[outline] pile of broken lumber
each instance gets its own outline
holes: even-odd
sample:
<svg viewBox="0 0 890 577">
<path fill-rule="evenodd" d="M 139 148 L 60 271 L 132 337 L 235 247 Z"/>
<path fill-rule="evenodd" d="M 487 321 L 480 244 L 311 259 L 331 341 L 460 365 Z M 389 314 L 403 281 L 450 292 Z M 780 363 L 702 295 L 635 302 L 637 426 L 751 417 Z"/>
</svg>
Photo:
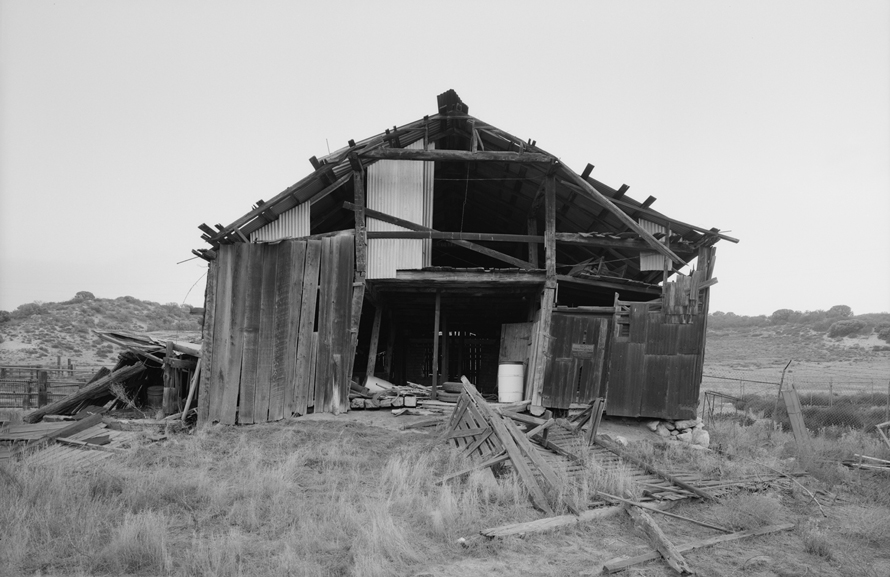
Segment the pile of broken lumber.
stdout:
<svg viewBox="0 0 890 577">
<path fill-rule="evenodd" d="M 45 416 L 50 414 L 65 415 L 75 414 L 94 401 L 111 395 L 111 389 L 114 384 L 124 383 L 145 370 L 145 365 L 139 361 L 132 364 L 124 364 L 123 359 L 113 371 L 101 370 L 95 375 L 93 380 L 81 389 L 60 400 L 37 409 L 26 415 L 23 420 L 28 423 L 37 423 Z"/>
</svg>

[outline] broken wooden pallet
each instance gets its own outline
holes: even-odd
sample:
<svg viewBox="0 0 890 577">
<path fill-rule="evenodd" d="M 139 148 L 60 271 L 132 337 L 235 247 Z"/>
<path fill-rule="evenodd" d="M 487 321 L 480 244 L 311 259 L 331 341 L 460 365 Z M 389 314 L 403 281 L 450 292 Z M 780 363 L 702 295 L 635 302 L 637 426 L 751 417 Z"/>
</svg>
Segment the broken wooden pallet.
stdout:
<svg viewBox="0 0 890 577">
<path fill-rule="evenodd" d="M 492 465 L 503 461 L 499 458 L 506 455 L 529 492 L 534 506 L 549 514 L 553 514 L 553 507 L 562 502 L 575 514 L 580 512 L 574 501 L 560 490 L 559 481 L 555 473 L 524 434 L 512 421 L 493 410 L 466 377 L 462 377 L 463 389 L 442 440 L 452 443 L 468 457 Z"/>
</svg>

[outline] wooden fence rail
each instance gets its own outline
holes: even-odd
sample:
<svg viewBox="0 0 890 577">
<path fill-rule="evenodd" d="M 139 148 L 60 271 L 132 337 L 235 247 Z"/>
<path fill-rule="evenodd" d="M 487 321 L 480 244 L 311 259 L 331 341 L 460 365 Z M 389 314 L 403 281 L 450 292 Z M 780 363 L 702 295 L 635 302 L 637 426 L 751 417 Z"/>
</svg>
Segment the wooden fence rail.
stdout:
<svg viewBox="0 0 890 577">
<path fill-rule="evenodd" d="M 8 367 L 0 367 L 0 408 L 20 408 L 26 410 L 41 407 L 57 400 L 64 398 L 87 383 L 93 374 L 92 370 L 45 369 L 30 367 Z"/>
</svg>

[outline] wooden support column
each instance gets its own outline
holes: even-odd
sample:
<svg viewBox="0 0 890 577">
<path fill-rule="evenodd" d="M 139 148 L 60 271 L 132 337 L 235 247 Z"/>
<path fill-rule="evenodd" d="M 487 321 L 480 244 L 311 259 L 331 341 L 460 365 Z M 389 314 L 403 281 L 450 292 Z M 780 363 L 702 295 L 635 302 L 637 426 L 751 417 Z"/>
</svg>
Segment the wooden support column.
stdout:
<svg viewBox="0 0 890 577">
<path fill-rule="evenodd" d="M 441 371 L 442 375 L 441 379 L 444 383 L 449 380 L 450 374 L 449 338 L 448 319 L 446 313 L 442 313 L 442 335 L 443 339 L 442 346 L 442 367 Z"/>
<path fill-rule="evenodd" d="M 374 375 L 376 367 L 376 360 L 380 328 L 382 317 L 382 308 L 378 305 L 375 310 L 375 313 L 371 337 L 368 354 L 368 359 L 366 373 L 366 378 L 372 378 Z"/>
<path fill-rule="evenodd" d="M 701 338 L 695 377 L 700 382 L 701 376 L 703 372 L 703 366 L 706 343 L 706 339 L 709 305 L 709 296 L 710 288 L 705 287 L 701 292 L 701 311 L 702 319 Z M 712 246 L 706 246 L 699 249 L 697 263 L 698 271 L 701 271 L 701 282 L 705 282 L 709 280 L 713 277 L 714 268 L 716 257 L 716 248 Z"/>
<path fill-rule="evenodd" d="M 459 331 L 458 346 L 458 374 L 464 375 L 467 373 L 465 365 L 465 331 Z M 890 391 L 890 388 L 887 389 Z"/>
<path fill-rule="evenodd" d="M 434 401 L 437 397 L 438 371 L 439 330 L 441 307 L 441 293 L 437 290 L 435 301 L 435 309 L 432 352 L 431 397 Z"/>
<path fill-rule="evenodd" d="M 387 336 L 387 343 L 385 359 L 385 372 L 387 376 L 387 380 L 393 380 L 393 361 L 396 339 L 396 331 L 393 322 L 392 310 L 387 310 L 388 327 Z"/>
<path fill-rule="evenodd" d="M 538 416 L 544 413 L 545 409 L 542 404 L 545 371 L 550 359 L 550 330 L 552 314 L 556 295 L 557 282 L 556 275 L 556 253 L 555 230 L 556 205 L 555 198 L 555 176 L 551 173 L 546 177 L 544 194 L 545 200 L 545 266 L 546 270 L 545 285 L 541 299 L 541 315 L 538 323 L 537 348 L 535 356 L 534 371 L 531 382 L 531 405 L 530 410 L 533 415 Z"/>
<path fill-rule="evenodd" d="M 176 413 L 175 382 L 175 370 L 172 366 L 171 362 L 173 359 L 173 345 L 172 341 L 168 341 L 167 343 L 163 369 L 163 403 L 162 407 L 165 415 L 170 415 Z"/>
<path fill-rule="evenodd" d="M 537 243 L 533 242 L 528 242 L 528 260 L 534 268 L 538 268 L 538 254 Z M 532 214 L 528 216 L 527 225 L 527 235 L 537 235 L 537 218 Z"/>
<path fill-rule="evenodd" d="M 364 176 L 361 163 L 353 152 L 349 158 L 353 168 L 353 173 L 355 229 L 355 269 L 351 308 L 350 345 L 342 370 L 346 380 L 351 379 L 353 370 L 365 288 L 367 253 L 367 237 L 365 221 L 365 201 Z M 348 399 L 342 399 L 344 406 L 348 406 Z"/>
<path fill-rule="evenodd" d="M 48 404 L 48 372 L 44 370 L 38 371 L 38 407 L 42 407 Z"/>
</svg>

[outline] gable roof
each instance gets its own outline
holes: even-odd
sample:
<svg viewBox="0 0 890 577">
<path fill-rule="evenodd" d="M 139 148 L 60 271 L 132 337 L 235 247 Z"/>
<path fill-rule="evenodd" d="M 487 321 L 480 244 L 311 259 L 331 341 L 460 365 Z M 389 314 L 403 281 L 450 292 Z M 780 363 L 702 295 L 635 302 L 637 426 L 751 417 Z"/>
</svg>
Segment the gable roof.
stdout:
<svg viewBox="0 0 890 577">
<path fill-rule="evenodd" d="M 348 146 L 311 161 L 313 172 L 267 201 L 258 201 L 250 211 L 226 226 L 216 225 L 216 230 L 202 223 L 203 239 L 215 248 L 231 242 L 247 242 L 251 234 L 300 204 L 309 203 L 312 235 L 353 228 L 354 213 L 342 204 L 353 200 L 352 178 L 355 170 L 385 159 L 436 161 L 434 209 L 436 230 L 458 230 L 457 205 L 460 209 L 459 227 L 462 232 L 530 234 L 529 218 L 542 208 L 545 176 L 556 175 L 557 232 L 572 234 L 576 243 L 562 242 L 559 249 L 566 263 L 594 263 L 596 273 L 649 283 L 662 275 L 639 269 L 638 260 L 641 250 L 661 253 L 676 262 L 678 267 L 696 256 L 698 248 L 723 240 L 739 242 L 716 229 L 697 226 L 672 218 L 652 209 L 653 196 L 641 202 L 627 195 L 627 185 L 615 189 L 590 177 L 591 164 L 580 175 L 532 141 L 526 142 L 473 116 L 454 90 L 438 95 L 438 112 L 358 142 L 350 141 Z M 404 148 L 418 142 L 435 143 L 435 151 Z M 669 246 L 663 245 L 663 235 L 670 232 Z M 194 251 L 204 257 L 207 251 Z"/>
</svg>

